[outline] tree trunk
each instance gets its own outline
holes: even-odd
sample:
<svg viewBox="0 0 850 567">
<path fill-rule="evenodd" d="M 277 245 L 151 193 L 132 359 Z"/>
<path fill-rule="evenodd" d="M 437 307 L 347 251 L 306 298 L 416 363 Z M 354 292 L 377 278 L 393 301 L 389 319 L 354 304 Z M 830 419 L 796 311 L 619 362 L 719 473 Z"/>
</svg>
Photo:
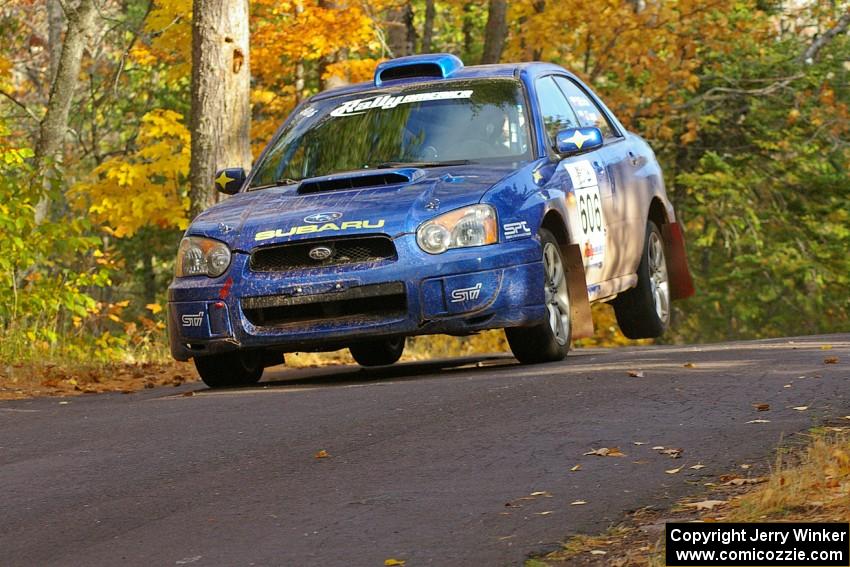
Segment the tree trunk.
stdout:
<svg viewBox="0 0 850 567">
<path fill-rule="evenodd" d="M 48 28 L 49 66 L 48 84 L 52 85 L 55 79 L 61 55 L 62 47 L 62 34 L 64 30 L 64 16 L 62 8 L 58 0 L 47 0 Z"/>
<path fill-rule="evenodd" d="M 405 2 L 403 6 L 391 9 L 387 13 L 387 17 L 385 24 L 387 46 L 392 57 L 400 57 L 410 55 L 415 52 L 416 36 L 415 28 L 413 25 L 413 10 L 410 2 Z"/>
<path fill-rule="evenodd" d="M 250 168 L 252 159 L 250 145 L 250 107 L 249 14 L 248 0 L 193 0 L 193 60 L 192 81 L 190 185 L 190 214 L 192 218 L 218 200 L 213 181 L 216 168 L 235 167 Z"/>
<path fill-rule="evenodd" d="M 61 152 L 67 128 L 69 114 L 80 71 L 83 53 L 94 25 L 97 11 L 93 0 L 81 0 L 75 8 L 68 6 L 66 15 L 67 23 L 65 38 L 62 44 L 45 114 L 40 124 L 39 134 L 35 150 L 33 184 L 49 187 L 47 167 L 50 160 L 61 159 Z M 40 224 L 47 216 L 50 203 L 46 197 L 42 197 L 38 202 L 35 213 L 36 223 Z"/>
<path fill-rule="evenodd" d="M 295 79 L 294 84 L 296 104 L 300 104 L 303 100 L 305 87 L 305 70 L 303 60 L 298 60 L 295 65 Z M 299 0 L 295 4 L 295 9 L 296 19 L 300 20 L 303 15 L 304 10 L 303 3 Z"/>
<path fill-rule="evenodd" d="M 143 299 L 145 304 L 152 304 L 156 302 L 156 293 L 157 289 L 156 282 L 156 276 L 153 263 L 153 251 L 151 247 L 145 247 L 142 251 L 142 272 L 143 294 Z"/>
<path fill-rule="evenodd" d="M 435 4 L 434 0 L 426 0 L 425 9 L 425 16 L 423 28 L 422 53 L 428 53 L 432 50 L 434 24 L 436 13 Z"/>
<path fill-rule="evenodd" d="M 472 50 L 474 35 L 474 22 L 471 14 L 475 4 L 467 1 L 463 6 L 462 32 L 463 36 L 463 55 L 462 59 L 467 59 Z"/>
<path fill-rule="evenodd" d="M 501 57 L 504 48 L 507 31 L 507 23 L 506 19 L 507 5 L 506 0 L 489 0 L 488 18 L 485 30 L 485 35 L 483 52 L 481 62 L 483 64 L 494 63 L 498 63 Z"/>
</svg>

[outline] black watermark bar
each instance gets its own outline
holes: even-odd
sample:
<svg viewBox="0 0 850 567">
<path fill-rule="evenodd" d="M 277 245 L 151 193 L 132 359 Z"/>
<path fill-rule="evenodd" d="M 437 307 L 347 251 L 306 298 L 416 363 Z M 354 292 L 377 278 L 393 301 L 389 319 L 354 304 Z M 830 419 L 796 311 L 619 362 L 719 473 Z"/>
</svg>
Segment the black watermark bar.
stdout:
<svg viewBox="0 0 850 567">
<path fill-rule="evenodd" d="M 667 523 L 666 528 L 666 564 L 671 567 L 727 566 L 744 567 L 754 566 L 763 567 L 782 566 L 827 567 L 850 566 L 850 524 L 846 523 Z"/>
</svg>

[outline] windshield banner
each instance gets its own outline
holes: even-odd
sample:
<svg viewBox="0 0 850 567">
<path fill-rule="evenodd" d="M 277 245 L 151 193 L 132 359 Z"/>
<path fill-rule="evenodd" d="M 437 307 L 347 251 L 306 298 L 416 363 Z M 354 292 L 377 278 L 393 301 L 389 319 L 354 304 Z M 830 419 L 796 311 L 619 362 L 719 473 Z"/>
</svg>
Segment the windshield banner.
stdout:
<svg viewBox="0 0 850 567">
<path fill-rule="evenodd" d="M 331 116 L 338 117 L 361 114 L 370 109 L 392 109 L 402 104 L 408 104 L 418 102 L 459 99 L 468 99 L 473 95 L 473 90 L 462 90 L 460 91 L 444 91 L 428 92 L 399 96 L 384 95 L 363 99 L 357 99 L 345 102 L 331 112 Z"/>
</svg>

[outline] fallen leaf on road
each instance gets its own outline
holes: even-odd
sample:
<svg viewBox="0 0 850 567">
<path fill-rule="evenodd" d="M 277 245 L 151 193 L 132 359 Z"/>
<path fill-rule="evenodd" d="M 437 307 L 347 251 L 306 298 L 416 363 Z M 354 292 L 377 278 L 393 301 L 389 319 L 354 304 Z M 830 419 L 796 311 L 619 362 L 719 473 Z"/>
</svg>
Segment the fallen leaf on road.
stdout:
<svg viewBox="0 0 850 567">
<path fill-rule="evenodd" d="M 583 505 L 587 504 L 587 502 L 582 500 L 577 500 L 570 503 L 571 506 Z"/>
<path fill-rule="evenodd" d="M 695 368 L 696 366 L 696 364 L 691 362 L 689 362 L 682 365 L 686 368 Z"/>
<path fill-rule="evenodd" d="M 605 448 L 595 449 L 585 453 L 583 455 L 605 456 L 612 457 L 624 457 L 626 454 L 622 453 L 618 447 L 612 447 L 610 448 Z"/>
<path fill-rule="evenodd" d="M 827 364 L 837 364 L 839 361 L 838 357 L 828 357 L 824 359 L 824 363 Z"/>
<path fill-rule="evenodd" d="M 666 449 L 662 446 L 656 446 L 652 447 L 652 450 L 662 450 Z"/>
<path fill-rule="evenodd" d="M 809 406 L 798 406 L 791 408 L 797 411 L 805 411 L 809 409 Z"/>
<path fill-rule="evenodd" d="M 759 423 L 770 423 L 770 420 L 760 419 L 756 419 L 745 422 L 748 424 Z"/>
<path fill-rule="evenodd" d="M 600 550 L 591 550 L 590 553 L 592 555 L 606 555 L 607 553 L 606 551 Z"/>
<path fill-rule="evenodd" d="M 542 516 L 549 515 L 553 513 L 553 511 L 542 511 L 544 512 L 540 512 L 536 513 L 536 515 L 540 515 Z"/>
<path fill-rule="evenodd" d="M 665 473 L 670 474 L 676 474 L 680 472 L 682 470 L 683 466 L 681 467 L 675 468 L 673 469 L 665 470 Z"/>
<path fill-rule="evenodd" d="M 787 384 L 782 387 L 786 388 L 791 388 L 792 386 L 791 384 Z"/>
<path fill-rule="evenodd" d="M 552 496 L 549 492 L 545 491 L 538 491 L 531 493 L 530 496 L 535 497 L 541 496 L 548 497 L 552 497 Z"/>
<path fill-rule="evenodd" d="M 61 401 L 57 403 L 59 403 L 59 405 L 67 405 L 70 403 L 67 401 Z"/>
<path fill-rule="evenodd" d="M 733 478 L 722 484 L 725 486 L 737 486 L 757 484 L 763 483 L 767 481 L 767 478 L 763 477 L 756 477 L 752 478 Z"/>
<path fill-rule="evenodd" d="M 582 467 L 581 466 L 580 464 L 577 464 L 570 469 L 571 472 L 575 472 L 580 471 Z"/>
<path fill-rule="evenodd" d="M 679 448 L 670 448 L 666 449 L 659 450 L 660 454 L 669 456 L 674 459 L 680 458 L 680 457 L 684 449 Z"/>
<path fill-rule="evenodd" d="M 711 510 L 716 507 L 727 503 L 727 501 L 715 500 L 706 500 L 698 502 L 684 504 L 688 507 L 691 507 L 697 510 Z"/>
<path fill-rule="evenodd" d="M 643 371 L 637 370 L 630 370 L 627 374 L 631 377 L 636 377 L 640 378 L 645 377 L 645 375 Z"/>
<path fill-rule="evenodd" d="M 403 567 L 405 564 L 405 560 L 400 560 L 392 558 L 384 560 L 384 566 L 387 567 Z"/>
<path fill-rule="evenodd" d="M 184 397 L 190 397 L 195 395 L 194 391 L 187 391 L 189 392 L 185 392 L 181 395 Z"/>
<path fill-rule="evenodd" d="M 321 450 L 316 453 L 315 453 L 314 457 L 317 459 L 321 459 L 330 457 L 330 454 L 325 450 Z"/>
<path fill-rule="evenodd" d="M 642 442 L 636 441 L 632 443 L 637 446 L 645 445 L 648 443 L 644 442 Z"/>
<path fill-rule="evenodd" d="M 741 464 L 740 467 L 741 468 L 745 470 L 750 469 L 752 465 L 748 464 Z"/>
<path fill-rule="evenodd" d="M 642 460 L 636 460 L 638 461 L 633 461 L 634 464 L 640 464 L 638 465 L 648 464 L 649 462 L 650 461 Z"/>
<path fill-rule="evenodd" d="M 770 405 L 767 403 L 753 403 L 752 406 L 756 411 L 767 411 L 770 409 Z"/>
<path fill-rule="evenodd" d="M 695 470 L 699 470 L 706 467 L 705 466 L 704 464 L 699 463 L 695 465 L 694 465 L 688 468 Z"/>
</svg>

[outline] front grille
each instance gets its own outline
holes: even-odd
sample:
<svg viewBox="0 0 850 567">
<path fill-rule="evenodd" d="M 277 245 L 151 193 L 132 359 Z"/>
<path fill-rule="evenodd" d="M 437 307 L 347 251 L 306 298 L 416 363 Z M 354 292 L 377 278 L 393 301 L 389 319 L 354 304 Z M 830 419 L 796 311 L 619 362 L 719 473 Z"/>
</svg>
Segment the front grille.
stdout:
<svg viewBox="0 0 850 567">
<path fill-rule="evenodd" d="M 299 269 L 370 263 L 397 261 L 397 253 L 393 240 L 386 236 L 363 236 L 357 237 L 311 240 L 258 249 L 253 252 L 250 259 L 250 270 L 257 272 L 280 272 Z M 318 260 L 311 257 L 309 252 L 318 248 L 326 248 L 330 250 L 331 255 L 324 259 Z"/>
<path fill-rule="evenodd" d="M 407 311 L 405 287 L 401 281 L 355 287 L 344 291 L 309 295 L 248 297 L 242 299 L 242 309 L 246 317 L 253 325 L 263 327 L 278 327 L 294 324 L 318 323 L 324 321 L 343 322 L 347 320 L 353 320 L 361 324 L 403 317 Z"/>
</svg>

